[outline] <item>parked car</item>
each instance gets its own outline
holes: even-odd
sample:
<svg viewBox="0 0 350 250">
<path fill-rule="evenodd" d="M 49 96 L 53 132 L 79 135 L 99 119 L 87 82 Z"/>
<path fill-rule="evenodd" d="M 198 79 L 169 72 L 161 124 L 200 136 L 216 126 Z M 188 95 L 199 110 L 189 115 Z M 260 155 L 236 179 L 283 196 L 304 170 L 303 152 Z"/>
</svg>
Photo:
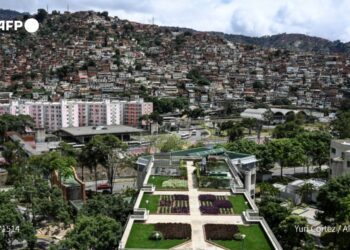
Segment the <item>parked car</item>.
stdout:
<svg viewBox="0 0 350 250">
<path fill-rule="evenodd" d="M 102 183 L 97 185 L 97 190 L 104 190 L 112 188 L 110 187 L 112 186 L 108 183 Z"/>
</svg>

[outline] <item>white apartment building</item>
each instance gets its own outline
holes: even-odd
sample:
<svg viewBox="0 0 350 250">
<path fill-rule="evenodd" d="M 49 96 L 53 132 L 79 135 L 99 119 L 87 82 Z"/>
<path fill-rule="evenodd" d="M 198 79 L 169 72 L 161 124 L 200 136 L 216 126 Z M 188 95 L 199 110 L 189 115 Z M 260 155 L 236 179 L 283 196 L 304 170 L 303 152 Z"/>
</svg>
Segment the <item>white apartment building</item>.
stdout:
<svg viewBox="0 0 350 250">
<path fill-rule="evenodd" d="M 333 178 L 346 174 L 350 174 L 350 139 L 346 140 L 331 140 L 330 165 L 331 177 Z"/>
<path fill-rule="evenodd" d="M 33 118 L 36 128 L 43 128 L 52 131 L 62 128 L 71 127 L 95 126 L 106 125 L 118 125 L 122 124 L 134 126 L 142 125 L 140 124 L 139 117 L 145 114 L 149 114 L 153 112 L 153 103 L 144 102 L 143 99 L 129 102 L 125 101 L 111 100 L 108 99 L 101 101 L 68 100 L 64 99 L 59 102 L 52 102 L 25 100 L 12 100 L 8 103 L 0 103 L 0 115 L 4 114 L 21 115 L 19 114 L 29 115 Z M 135 112 L 133 109 L 129 110 L 130 104 L 141 112 Z"/>
</svg>

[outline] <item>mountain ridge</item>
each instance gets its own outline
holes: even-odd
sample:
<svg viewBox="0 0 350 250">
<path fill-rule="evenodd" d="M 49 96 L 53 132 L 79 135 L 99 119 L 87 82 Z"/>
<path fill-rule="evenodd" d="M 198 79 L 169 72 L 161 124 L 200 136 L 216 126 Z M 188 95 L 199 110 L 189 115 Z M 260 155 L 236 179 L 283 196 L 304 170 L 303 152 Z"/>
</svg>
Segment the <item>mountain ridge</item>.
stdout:
<svg viewBox="0 0 350 250">
<path fill-rule="evenodd" d="M 248 44 L 249 45 L 255 45 L 267 48 L 274 48 L 305 51 L 319 52 L 342 53 L 350 53 L 350 42 L 345 43 L 338 40 L 334 41 L 329 40 L 324 38 L 302 34 L 292 33 L 289 34 L 285 33 L 268 36 L 257 37 L 253 37 L 241 35 L 229 34 L 217 32 L 213 32 L 216 34 L 232 42 Z"/>
<path fill-rule="evenodd" d="M 305 34 L 291 33 L 284 33 L 272 35 L 268 35 L 259 37 L 248 36 L 244 35 L 230 34 L 221 32 L 211 31 L 198 31 L 191 28 L 182 27 L 166 26 L 160 26 L 158 27 L 168 28 L 172 30 L 187 31 L 197 33 L 207 33 L 215 35 L 225 39 L 231 42 L 243 44 L 248 45 L 257 46 L 265 48 L 269 48 L 284 49 L 294 51 L 316 52 L 331 53 L 343 53 L 350 54 L 350 42 L 342 42 L 338 40 L 333 41 L 323 38 L 315 36 L 310 36 Z M 17 18 L 29 14 L 7 9 L 0 9 L 0 20 L 9 20 Z"/>
<path fill-rule="evenodd" d="M 23 13 L 16 11 L 8 9 L 1 9 L 0 7 L 0 20 L 10 20 L 15 19 L 24 15 L 29 15 L 29 13 Z"/>
</svg>

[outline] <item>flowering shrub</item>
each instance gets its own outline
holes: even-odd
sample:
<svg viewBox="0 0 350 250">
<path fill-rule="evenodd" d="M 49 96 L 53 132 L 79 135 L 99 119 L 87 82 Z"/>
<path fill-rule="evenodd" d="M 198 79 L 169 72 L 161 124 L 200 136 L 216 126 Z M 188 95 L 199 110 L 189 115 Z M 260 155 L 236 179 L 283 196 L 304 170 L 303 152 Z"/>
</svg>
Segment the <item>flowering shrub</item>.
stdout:
<svg viewBox="0 0 350 250">
<path fill-rule="evenodd" d="M 219 214 L 220 210 L 219 212 L 219 208 L 211 206 L 200 206 L 200 210 L 202 214 L 209 214 L 214 215 Z"/>
<path fill-rule="evenodd" d="M 156 224 L 155 225 L 155 230 L 160 231 L 163 235 L 164 239 L 190 239 L 191 237 L 191 227 L 189 224 L 175 223 L 158 223 Z"/>
<path fill-rule="evenodd" d="M 172 205 L 172 201 L 168 200 L 160 200 L 160 201 L 159 205 L 162 206 L 171 206 Z"/>
<path fill-rule="evenodd" d="M 187 195 L 175 194 L 174 197 L 175 200 L 189 200 L 189 196 Z"/>
<path fill-rule="evenodd" d="M 188 214 L 189 212 L 189 199 L 188 195 L 161 195 L 157 212 L 159 213 L 166 214 L 171 214 L 169 213 L 176 214 Z"/>
<path fill-rule="evenodd" d="M 199 195 L 199 200 L 202 201 L 215 201 L 216 199 L 215 195 L 205 194 L 201 194 L 203 195 Z"/>
<path fill-rule="evenodd" d="M 208 240 L 233 240 L 235 234 L 239 233 L 239 229 L 238 226 L 234 225 L 224 224 L 206 224 L 204 226 L 206 238 Z"/>
<path fill-rule="evenodd" d="M 171 209 L 171 213 L 189 214 L 187 213 L 189 213 L 189 208 L 187 207 L 172 207 Z"/>
<path fill-rule="evenodd" d="M 207 194 L 202 194 L 204 195 L 199 195 L 200 205 L 200 210 L 202 214 L 224 214 L 222 215 L 229 214 L 233 214 L 233 208 L 232 203 L 228 200 L 227 196 L 218 196 Z"/>
<path fill-rule="evenodd" d="M 217 200 L 213 202 L 213 206 L 220 208 L 232 208 L 232 205 L 230 201 L 226 200 Z"/>
</svg>

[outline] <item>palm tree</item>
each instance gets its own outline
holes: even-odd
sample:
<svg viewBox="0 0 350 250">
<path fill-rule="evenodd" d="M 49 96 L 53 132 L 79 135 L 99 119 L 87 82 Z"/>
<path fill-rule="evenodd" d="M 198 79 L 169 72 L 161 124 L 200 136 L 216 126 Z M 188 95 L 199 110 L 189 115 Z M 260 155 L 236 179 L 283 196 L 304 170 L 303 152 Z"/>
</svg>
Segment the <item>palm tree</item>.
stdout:
<svg viewBox="0 0 350 250">
<path fill-rule="evenodd" d="M 265 122 L 267 122 L 268 125 L 270 125 L 273 120 L 273 113 L 271 109 L 270 108 L 263 114 L 263 118 Z"/>
<path fill-rule="evenodd" d="M 244 118 L 241 122 L 242 126 L 248 129 L 249 133 L 249 135 L 251 135 L 252 129 L 256 126 L 257 122 L 257 119 L 253 118 Z"/>
<path fill-rule="evenodd" d="M 266 182 L 263 182 L 259 184 L 260 192 L 260 196 L 276 196 L 278 193 L 279 192 L 278 189 L 271 184 Z"/>
</svg>

